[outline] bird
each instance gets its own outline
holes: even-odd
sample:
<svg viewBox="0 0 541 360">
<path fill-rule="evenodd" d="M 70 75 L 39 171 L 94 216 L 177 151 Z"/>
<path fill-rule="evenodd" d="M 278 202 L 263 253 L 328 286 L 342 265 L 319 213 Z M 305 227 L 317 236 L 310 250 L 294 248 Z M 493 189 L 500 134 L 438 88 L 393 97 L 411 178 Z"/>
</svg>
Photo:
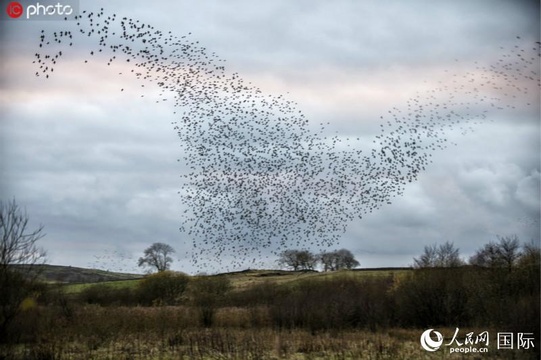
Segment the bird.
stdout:
<svg viewBox="0 0 541 360">
<path fill-rule="evenodd" d="M 487 103 L 491 112 L 514 108 L 515 104 L 528 89 L 526 83 L 539 90 L 539 44 L 529 48 L 501 49 L 501 56 L 491 65 L 478 66 L 475 73 L 451 74 L 455 82 L 417 93 L 401 107 L 393 107 L 373 121 L 380 121 L 380 133 L 371 142 L 359 137 L 342 138 L 328 134 L 329 122 L 319 124 L 317 133 L 311 129 L 311 121 L 287 95 L 268 95 L 255 85 L 244 80 L 239 72 L 229 73 L 222 58 L 199 43 L 191 32 L 178 36 L 131 18 L 107 14 L 103 8 L 97 13 L 84 11 L 73 20 L 64 22 L 67 29 L 52 34 L 41 29 L 35 62 L 41 66 L 36 76 L 43 74 L 48 78 L 71 47 L 79 41 L 89 48 L 91 59 L 84 59 L 84 63 L 102 61 L 108 66 L 120 60 L 132 67 L 131 74 L 141 81 L 138 91 L 149 91 L 145 85 L 152 83 L 160 89 L 160 102 L 171 103 L 177 120 L 172 123 L 185 155 L 180 160 L 192 171 L 182 176 L 183 182 L 179 191 L 184 208 L 179 227 L 191 249 L 188 254 L 194 266 L 206 271 L 212 262 L 236 269 L 252 259 L 277 254 L 293 245 L 327 248 L 336 244 L 351 223 L 393 203 L 393 199 L 403 195 L 407 185 L 418 180 L 419 175 L 430 166 L 434 153 L 445 150 L 451 144 L 446 137 L 449 131 L 460 129 L 465 135 L 487 118 Z M 54 44 L 63 48 L 52 55 L 46 52 Z"/>
</svg>

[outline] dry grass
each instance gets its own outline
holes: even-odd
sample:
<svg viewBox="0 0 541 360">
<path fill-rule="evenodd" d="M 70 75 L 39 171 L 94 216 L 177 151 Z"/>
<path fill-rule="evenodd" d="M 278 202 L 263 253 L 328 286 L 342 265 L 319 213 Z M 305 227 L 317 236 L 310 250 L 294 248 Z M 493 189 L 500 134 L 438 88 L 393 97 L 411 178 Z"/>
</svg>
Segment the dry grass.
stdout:
<svg viewBox="0 0 541 360">
<path fill-rule="evenodd" d="M 392 276 L 409 272 L 410 270 L 405 269 L 387 270 L 374 269 L 376 270 L 365 270 L 361 271 L 355 270 L 347 270 L 332 272 L 313 272 L 273 270 L 253 270 L 227 274 L 226 275 L 230 280 L 234 290 L 242 290 L 267 282 L 273 283 L 278 285 L 285 284 L 292 284 L 309 279 L 320 279 L 351 278 L 360 279 L 376 277 L 383 277 Z"/>
<path fill-rule="evenodd" d="M 197 326 L 198 319 L 196 309 L 184 306 L 170 307 L 112 307 L 83 306 L 76 308 L 71 318 L 61 317 L 51 308 L 35 309 L 34 314 L 28 313 L 26 321 L 39 328 L 32 341 L 23 341 L 17 345 L 0 347 L 0 359 L 27 360 L 72 359 L 198 359 L 202 360 L 219 359 L 265 360 L 292 359 L 394 359 L 477 359 L 473 354 L 462 354 L 454 355 L 444 350 L 433 353 L 425 352 L 419 344 L 419 337 L 424 329 L 390 329 L 373 332 L 362 330 L 330 330 L 317 332 L 299 329 L 281 330 L 266 325 L 269 319 L 263 306 L 257 310 L 244 308 L 221 308 L 216 315 L 215 327 L 208 329 Z M 493 343 L 486 359 L 505 359 L 511 354 L 495 348 Z M 515 351 L 512 355 L 517 359 L 530 359 L 534 353 L 519 353 Z M 452 333 L 455 329 L 437 329 L 447 334 Z M 480 329 L 471 329 L 478 334 Z M 465 333 L 467 329 L 461 329 L 461 333 Z"/>
<path fill-rule="evenodd" d="M 505 273 L 500 278 L 488 272 L 453 270 L 410 273 L 406 271 L 350 271 L 330 273 L 308 273 L 250 271 L 226 275 L 233 284 L 234 291 L 224 294 L 205 287 L 199 298 L 192 292 L 177 306 L 135 306 L 136 302 L 118 302 L 103 306 L 91 305 L 74 296 L 51 295 L 45 306 L 36 301 L 25 303 L 25 308 L 11 328 L 10 344 L 0 345 L 0 360 L 103 359 L 343 359 L 537 359 L 539 354 L 539 332 L 536 324 L 539 317 L 538 281 L 532 281 L 529 286 L 521 272 Z M 448 342 L 455 329 L 442 326 L 460 326 L 461 337 L 471 330 L 477 334 L 487 329 L 490 333 L 490 352 L 484 356 L 466 353 L 452 354 L 446 346 L 433 353 L 426 352 L 419 343 L 420 336 L 430 323 L 443 325 L 437 328 Z M 496 335 L 498 331 L 535 332 L 535 348 L 522 352 L 496 349 Z M 205 314 L 211 314 L 211 321 L 205 322 Z M 450 314 L 451 318 L 441 316 L 443 310 Z M 485 324 L 491 328 L 470 328 Z M 123 290 L 108 295 L 121 296 Z M 469 300 L 462 309 L 463 300 Z M 492 296 L 504 293 L 505 297 Z M 455 318 L 456 313 L 464 316 Z"/>
<path fill-rule="evenodd" d="M 77 294 L 86 289 L 97 284 L 107 286 L 114 289 L 125 288 L 134 288 L 140 283 L 141 279 L 131 279 L 129 280 L 105 281 L 94 283 L 88 283 L 74 284 L 64 285 L 63 288 L 66 294 Z"/>
<path fill-rule="evenodd" d="M 282 332 L 271 329 L 232 329 L 217 328 L 213 329 L 170 329 L 164 334 L 148 332 L 102 338 L 101 336 L 68 338 L 51 335 L 36 344 L 11 347 L 10 359 L 134 359 L 240 359 L 244 360 L 255 359 L 401 359 L 411 359 L 432 358 L 417 345 L 415 341 L 405 341 L 396 339 L 386 333 L 382 334 L 358 331 L 312 334 L 306 331 L 296 330 L 288 332 Z M 419 334 L 413 332 L 412 340 Z"/>
<path fill-rule="evenodd" d="M 486 357 L 477 357 L 471 354 L 451 354 L 443 350 L 433 353 L 426 352 L 419 346 L 418 339 L 421 330 L 394 330 L 378 333 L 359 331 L 327 332 L 314 334 L 299 329 L 287 332 L 270 329 L 234 329 L 214 328 L 212 329 L 170 329 L 163 334 L 149 332 L 115 336 L 104 339 L 97 337 L 67 339 L 52 336 L 36 344 L 12 347 L 7 358 L 15 360 L 22 359 L 36 360 L 43 359 L 141 359 L 185 359 L 194 360 L 227 359 L 249 360 L 308 359 L 312 360 L 327 359 L 353 360 L 372 359 L 390 359 L 394 360 L 407 359 L 507 359 L 510 354 L 492 347 Z M 533 354 L 513 352 L 513 359 L 531 359 Z"/>
</svg>

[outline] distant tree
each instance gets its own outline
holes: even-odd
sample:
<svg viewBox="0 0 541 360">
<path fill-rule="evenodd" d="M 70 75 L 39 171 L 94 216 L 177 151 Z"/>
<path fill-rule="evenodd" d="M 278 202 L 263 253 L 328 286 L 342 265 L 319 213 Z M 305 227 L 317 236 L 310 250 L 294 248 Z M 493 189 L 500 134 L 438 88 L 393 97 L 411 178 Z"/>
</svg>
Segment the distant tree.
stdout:
<svg viewBox="0 0 541 360">
<path fill-rule="evenodd" d="M 541 262 L 541 250 L 538 243 L 532 241 L 523 245 L 521 255 L 518 261 L 518 265 L 523 267 L 534 266 L 540 266 Z"/>
<path fill-rule="evenodd" d="M 463 262 L 460 258 L 459 253 L 459 249 L 454 247 L 454 243 L 446 242 L 438 246 L 435 244 L 424 247 L 424 251 L 419 258 L 414 258 L 414 267 L 418 268 L 435 267 L 457 267 L 463 265 Z"/>
<path fill-rule="evenodd" d="M 490 242 L 477 251 L 469 260 L 470 264 L 479 266 L 496 268 L 497 267 L 504 267 L 510 270 L 518 261 L 521 256 L 519 238 L 515 235 L 504 237 L 497 236 L 498 242 Z"/>
<path fill-rule="evenodd" d="M 340 267 L 343 268 L 348 269 L 352 269 L 360 265 L 360 264 L 355 258 L 353 254 L 349 250 L 345 249 L 341 249 L 337 251 L 339 256 L 340 262 Z"/>
<path fill-rule="evenodd" d="M 480 249 L 472 256 L 469 258 L 469 264 L 484 267 L 502 267 L 503 263 L 500 257 L 499 245 L 493 242 L 489 242 Z"/>
<path fill-rule="evenodd" d="M 334 265 L 335 260 L 335 256 L 334 252 L 323 252 L 319 254 L 319 260 L 320 260 L 323 267 L 323 271 L 328 272 L 326 271 L 331 271 L 335 270 Z"/>
<path fill-rule="evenodd" d="M 163 243 L 154 243 L 148 248 L 144 252 L 144 256 L 138 259 L 138 265 L 139 267 L 145 266 L 151 268 L 155 268 L 159 272 L 161 272 L 169 269 L 171 264 L 173 260 L 170 255 L 176 252 L 170 245 Z"/>
<path fill-rule="evenodd" d="M 511 235 L 513 236 L 501 237 L 497 236 L 499 241 L 500 255 L 504 266 L 510 270 L 514 266 L 521 255 L 520 250 L 520 243 L 517 235 Z"/>
<path fill-rule="evenodd" d="M 434 245 L 427 245 L 424 247 L 424 251 L 420 256 L 419 258 L 414 258 L 414 267 L 419 268 L 434 267 L 437 261 L 437 253 L 438 249 L 436 244 L 432 244 Z"/>
<path fill-rule="evenodd" d="M 437 263 L 436 263 L 438 267 L 456 267 L 460 266 L 464 264 L 463 260 L 459 257 L 459 249 L 454 247 L 454 244 L 447 241 L 439 246 L 437 253 Z"/>
<path fill-rule="evenodd" d="M 297 255 L 298 250 L 285 250 L 281 252 L 279 256 L 278 263 L 281 267 L 287 267 L 291 268 L 295 271 L 297 271 L 298 270 L 300 266 Z"/>
<path fill-rule="evenodd" d="M 313 270 L 317 263 L 317 259 L 313 253 L 307 250 L 302 250 L 298 252 L 298 257 L 300 264 L 300 269 L 303 270 Z"/>
<path fill-rule="evenodd" d="M 318 257 L 321 262 L 323 266 L 323 271 L 332 271 L 344 269 L 352 269 L 360 265 L 360 264 L 355 258 L 353 254 L 349 250 L 345 249 L 341 249 L 330 252 L 325 252 L 321 253 Z"/>
<path fill-rule="evenodd" d="M 6 339 L 6 332 L 9 325 L 20 311 L 22 302 L 30 296 L 38 280 L 39 269 L 36 265 L 42 265 L 46 259 L 46 254 L 44 250 L 37 246 L 37 242 L 44 236 L 42 225 L 33 230 L 29 230 L 29 218 L 26 212 L 19 207 L 14 200 L 6 203 L 0 201 L 0 339 Z"/>
<path fill-rule="evenodd" d="M 534 241 L 533 238 L 530 242 L 526 243 L 522 246 L 520 258 L 516 262 L 515 266 L 517 270 L 512 274 L 511 281 L 515 284 L 519 284 L 521 294 L 528 293 L 532 296 L 532 300 L 536 302 L 534 309 L 539 309 L 539 296 L 541 293 L 541 250 L 539 241 Z M 533 319 L 540 317 L 536 314 L 531 314 Z"/>
<path fill-rule="evenodd" d="M 302 270 L 313 270 L 317 263 L 317 259 L 314 254 L 307 250 L 285 250 L 279 255 L 278 263 L 282 266 L 291 268 L 295 271 Z"/>
</svg>

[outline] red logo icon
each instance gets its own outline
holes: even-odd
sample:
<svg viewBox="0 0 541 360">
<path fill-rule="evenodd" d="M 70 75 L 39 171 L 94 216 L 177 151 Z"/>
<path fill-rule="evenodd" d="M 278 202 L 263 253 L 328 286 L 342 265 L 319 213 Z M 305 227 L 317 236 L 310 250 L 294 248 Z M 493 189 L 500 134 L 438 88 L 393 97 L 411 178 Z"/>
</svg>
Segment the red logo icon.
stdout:
<svg viewBox="0 0 541 360">
<path fill-rule="evenodd" d="M 19 18 L 23 13 L 23 6 L 18 2 L 10 2 L 7 7 L 6 10 L 7 13 L 9 17 L 14 18 Z"/>
</svg>

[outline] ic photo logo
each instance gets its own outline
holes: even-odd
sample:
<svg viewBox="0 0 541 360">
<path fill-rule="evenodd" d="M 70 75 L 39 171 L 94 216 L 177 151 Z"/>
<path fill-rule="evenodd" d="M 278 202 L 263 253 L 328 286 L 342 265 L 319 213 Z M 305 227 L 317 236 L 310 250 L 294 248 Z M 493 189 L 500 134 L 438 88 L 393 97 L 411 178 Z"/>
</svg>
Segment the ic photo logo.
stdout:
<svg viewBox="0 0 541 360">
<path fill-rule="evenodd" d="M 9 19 L 18 19 L 20 18 L 28 20 L 63 20 L 72 15 L 78 15 L 78 0 L 66 0 L 58 1 L 45 0 L 37 2 L 32 2 L 21 0 L 21 2 L 17 1 L 9 1 L 5 7 L 5 12 Z M 6 19 L 5 15 L 2 15 L 2 18 Z"/>
<path fill-rule="evenodd" d="M 6 11 L 9 17 L 12 18 L 19 18 L 23 13 L 24 12 L 23 7 L 19 2 L 10 2 L 7 6 Z"/>
<path fill-rule="evenodd" d="M 429 329 L 425 331 L 421 334 L 420 340 L 421 346 L 427 351 L 432 352 L 436 351 L 440 348 L 443 343 L 443 337 L 441 333 L 433 329 Z M 436 340 L 431 339 L 431 332 L 432 332 L 436 335 Z"/>
</svg>

